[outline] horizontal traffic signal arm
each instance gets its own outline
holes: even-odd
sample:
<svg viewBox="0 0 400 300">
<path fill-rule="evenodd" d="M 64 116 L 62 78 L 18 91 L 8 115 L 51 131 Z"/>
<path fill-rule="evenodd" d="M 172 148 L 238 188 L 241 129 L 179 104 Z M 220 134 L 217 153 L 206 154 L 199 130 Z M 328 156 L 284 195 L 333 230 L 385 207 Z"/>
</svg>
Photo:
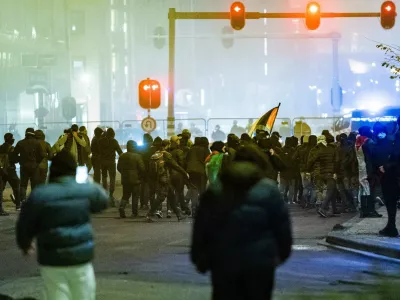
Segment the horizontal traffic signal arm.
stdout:
<svg viewBox="0 0 400 300">
<path fill-rule="evenodd" d="M 169 15 L 169 19 L 184 20 L 201 19 L 205 20 L 218 19 L 225 19 L 229 20 L 231 16 L 230 12 L 175 12 Z M 250 12 L 246 12 L 246 19 L 261 19 L 265 18 L 274 19 L 299 18 L 305 18 L 305 12 L 297 13 L 272 13 Z M 321 18 L 359 18 L 380 17 L 382 13 L 378 12 L 362 12 L 364 13 L 356 12 L 351 13 L 329 12 L 321 12 L 320 14 Z"/>
</svg>

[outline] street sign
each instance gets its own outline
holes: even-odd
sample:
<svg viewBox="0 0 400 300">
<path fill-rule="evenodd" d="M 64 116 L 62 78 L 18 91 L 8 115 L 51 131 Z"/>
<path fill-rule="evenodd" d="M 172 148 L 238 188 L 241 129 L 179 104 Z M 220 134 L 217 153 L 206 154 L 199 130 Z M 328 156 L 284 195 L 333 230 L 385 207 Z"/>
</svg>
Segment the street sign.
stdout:
<svg viewBox="0 0 400 300">
<path fill-rule="evenodd" d="M 154 132 L 153 131 L 156 129 L 157 125 L 157 124 L 155 119 L 149 116 L 144 119 L 143 120 L 141 124 L 142 130 L 148 133 Z"/>
</svg>

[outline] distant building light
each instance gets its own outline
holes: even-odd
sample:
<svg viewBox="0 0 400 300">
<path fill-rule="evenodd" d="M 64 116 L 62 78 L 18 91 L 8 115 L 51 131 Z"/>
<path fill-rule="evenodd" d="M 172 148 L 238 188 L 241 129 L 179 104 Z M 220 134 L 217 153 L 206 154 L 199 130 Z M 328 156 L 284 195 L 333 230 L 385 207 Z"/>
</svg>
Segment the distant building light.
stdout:
<svg viewBox="0 0 400 300">
<path fill-rule="evenodd" d="M 380 82 L 376 81 L 375 80 L 375 84 L 378 84 Z"/>
<path fill-rule="evenodd" d="M 72 31 L 76 31 L 76 26 L 74 24 L 72 27 Z"/>
<path fill-rule="evenodd" d="M 374 61 L 372 64 L 372 67 L 376 67 L 376 63 Z"/>
<path fill-rule="evenodd" d="M 400 88 L 398 86 L 396 89 L 396 92 L 399 92 L 400 90 Z"/>
<path fill-rule="evenodd" d="M 357 87 L 361 87 L 361 82 L 359 81 L 356 83 Z"/>
<path fill-rule="evenodd" d="M 375 81 L 372 79 L 370 79 L 370 82 L 373 83 Z"/>
<path fill-rule="evenodd" d="M 320 90 L 319 88 L 317 91 L 317 94 L 321 94 L 322 92 L 321 88 Z"/>
</svg>

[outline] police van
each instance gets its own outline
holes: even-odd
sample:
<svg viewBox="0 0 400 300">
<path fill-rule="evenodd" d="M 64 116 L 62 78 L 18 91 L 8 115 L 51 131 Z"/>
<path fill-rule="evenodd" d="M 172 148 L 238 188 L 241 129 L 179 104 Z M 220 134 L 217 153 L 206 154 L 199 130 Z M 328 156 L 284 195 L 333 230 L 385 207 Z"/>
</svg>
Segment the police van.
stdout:
<svg viewBox="0 0 400 300">
<path fill-rule="evenodd" d="M 370 110 L 366 109 L 362 110 L 355 110 L 348 114 L 347 114 L 340 118 L 335 122 L 333 130 L 336 135 L 343 133 L 347 134 L 347 135 L 351 132 L 357 132 L 360 127 L 364 126 L 368 126 L 372 128 L 376 122 L 380 122 L 384 124 L 388 129 L 389 134 L 395 132 L 398 117 L 400 117 L 400 107 L 387 107 L 379 110 Z"/>
</svg>

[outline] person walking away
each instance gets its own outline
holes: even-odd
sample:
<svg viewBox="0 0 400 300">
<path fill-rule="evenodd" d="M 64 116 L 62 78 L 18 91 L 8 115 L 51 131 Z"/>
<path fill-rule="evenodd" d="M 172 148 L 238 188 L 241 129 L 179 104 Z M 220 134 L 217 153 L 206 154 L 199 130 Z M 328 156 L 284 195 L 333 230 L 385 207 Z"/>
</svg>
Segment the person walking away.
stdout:
<svg viewBox="0 0 400 300">
<path fill-rule="evenodd" d="M 282 158 L 287 168 L 280 173 L 280 190 L 282 195 L 282 199 L 287 203 L 291 204 L 295 202 L 295 194 L 294 196 L 295 188 L 295 182 L 296 174 L 295 165 L 293 161 L 293 158 L 295 150 L 294 145 L 294 141 L 291 137 L 287 137 L 285 141 L 285 145 L 282 149 Z"/>
<path fill-rule="evenodd" d="M 176 163 L 168 151 L 170 144 L 170 140 L 163 140 L 160 149 L 151 157 L 150 166 L 150 178 L 155 184 L 155 188 L 157 197 L 151 207 L 147 215 L 147 222 L 153 222 L 151 217 L 156 214 L 159 219 L 163 217 L 161 212 L 159 209 L 161 205 L 167 196 L 171 187 L 171 168 L 180 173 L 188 179 L 188 175 L 185 170 Z M 170 204 L 173 211 L 177 216 L 179 222 L 185 218 L 182 214 L 180 210 L 177 206 L 175 199 L 173 198 Z"/>
<path fill-rule="evenodd" d="M 66 151 L 70 153 L 78 164 L 81 165 L 82 163 L 83 155 L 83 150 L 86 146 L 86 143 L 82 136 L 81 137 L 78 133 L 78 125 L 74 124 L 73 123 L 70 130 L 65 133 L 56 143 L 57 145 L 55 148 L 63 149 L 60 151 Z"/>
<path fill-rule="evenodd" d="M 195 189 L 191 188 L 188 193 L 190 193 L 191 197 L 192 205 L 192 215 L 194 215 L 196 211 L 198 204 L 198 200 L 199 194 L 203 193 L 205 189 L 207 180 L 206 176 L 205 165 L 205 160 L 209 154 L 209 150 L 202 145 L 200 138 L 196 137 L 195 142 L 193 146 L 189 151 L 187 155 L 186 161 L 187 169 L 187 173 L 189 173 L 190 182 L 194 185 Z"/>
<path fill-rule="evenodd" d="M 0 212 L 3 212 L 4 216 L 4 211 L 1 206 L 4 198 L 3 199 L 4 190 L 8 181 L 13 192 L 13 195 L 11 195 L 11 199 L 15 205 L 16 210 L 21 210 L 20 186 L 20 182 L 15 165 L 16 162 L 13 154 L 14 150 L 13 146 L 15 141 L 14 137 L 12 133 L 6 133 L 4 136 L 4 144 L 0 146 L 0 159 L 2 167 L 0 179 L 0 201 L 1 203 L 0 208 Z"/>
<path fill-rule="evenodd" d="M 320 179 L 319 184 L 326 187 L 326 194 L 324 199 L 318 212 L 322 217 L 327 218 L 328 216 L 327 212 L 331 203 L 333 215 L 339 215 L 336 205 L 336 183 L 338 163 L 338 158 L 336 148 L 334 144 L 335 141 L 333 136 L 329 134 L 319 136 L 318 140 L 318 144 L 316 147 L 318 150 L 309 157 L 308 164 L 309 169 L 312 169 L 317 162 L 319 166 L 319 173 Z M 322 186 L 318 189 L 323 189 Z"/>
<path fill-rule="evenodd" d="M 206 173 L 208 180 L 209 185 L 218 185 L 219 183 L 219 175 L 221 171 L 224 155 L 224 149 L 225 145 L 222 141 L 218 141 L 213 143 L 211 147 L 210 146 L 211 153 L 206 159 L 205 164 L 206 162 Z"/>
<path fill-rule="evenodd" d="M 13 161 L 19 162 L 20 166 L 20 201 L 22 202 L 26 200 L 26 194 L 29 181 L 31 185 L 31 190 L 33 190 L 37 184 L 38 180 L 39 165 L 46 156 L 45 152 L 41 146 L 38 140 L 35 139 L 35 132 L 33 128 L 27 128 L 25 134 L 25 138 L 17 143 L 15 148 L 13 152 Z"/>
<path fill-rule="evenodd" d="M 101 160 L 102 176 L 103 188 L 109 191 L 110 206 L 115 208 L 115 201 L 114 197 L 116 174 L 116 152 L 119 156 L 123 153 L 118 142 L 115 138 L 115 133 L 112 128 L 108 128 L 104 137 L 100 139 L 99 144 L 100 148 Z M 108 187 L 108 175 L 110 178 L 110 184 Z"/>
<path fill-rule="evenodd" d="M 104 132 L 100 127 L 97 127 L 94 131 L 94 136 L 91 142 L 91 150 L 92 154 L 91 161 L 94 173 L 93 178 L 96 183 L 100 184 L 101 182 L 101 155 L 100 146 L 99 142 Z"/>
<path fill-rule="evenodd" d="M 398 237 L 399 233 L 396 224 L 397 204 L 400 194 L 400 136 L 397 135 L 387 161 L 383 166 L 379 166 L 379 170 L 382 174 L 381 180 L 382 184 L 382 188 L 388 216 L 387 226 L 378 232 L 380 235 L 388 237 Z M 380 134 L 381 139 L 384 139 L 383 134 Z"/>
<path fill-rule="evenodd" d="M 180 208 L 186 215 L 190 215 L 191 212 L 186 202 L 185 203 L 184 193 L 185 179 L 187 182 L 187 179 L 182 173 L 175 170 L 176 169 L 171 169 L 171 184 L 172 188 L 168 196 L 168 201 L 167 218 L 171 216 L 171 209 L 170 205 L 174 200 Z M 182 169 L 186 170 L 186 163 L 184 153 L 179 147 L 181 138 L 177 136 L 172 136 L 170 140 L 171 144 L 170 145 L 170 153 L 173 159 Z"/>
<path fill-rule="evenodd" d="M 82 160 L 81 165 L 87 167 L 88 173 L 90 172 L 92 168 L 92 164 L 90 156 L 91 154 L 91 145 L 90 140 L 88 136 L 86 127 L 85 126 L 81 126 L 79 129 L 79 133 L 81 137 L 85 140 L 86 145 L 83 149 L 82 154 Z"/>
<path fill-rule="evenodd" d="M 375 145 L 372 139 L 372 135 L 371 128 L 367 126 L 363 126 L 359 128 L 359 135 L 356 140 L 355 147 L 359 170 L 360 196 L 360 218 L 378 218 L 383 216 L 377 213 L 375 209 L 375 196 L 376 176 L 376 172 L 374 172 L 373 161 L 373 153 Z"/>
<path fill-rule="evenodd" d="M 94 183 L 78 184 L 75 179 L 77 164 L 75 158 L 68 152 L 61 152 L 54 158 L 50 167 L 49 184 L 40 186 L 32 192 L 28 200 L 23 205 L 16 226 L 16 236 L 17 244 L 25 256 L 32 252 L 32 241 L 36 239 L 37 258 L 40 268 L 41 276 L 44 282 L 46 299 L 81 300 L 94 300 L 96 296 L 96 283 L 92 263 L 94 252 L 93 230 L 90 221 L 90 214 L 100 212 L 106 208 L 108 197 L 102 188 Z"/>
<path fill-rule="evenodd" d="M 292 232 L 289 214 L 286 204 L 282 201 L 278 187 L 274 181 L 266 178 L 266 174 L 263 170 L 268 169 L 268 163 L 265 159 L 265 155 L 255 145 L 247 145 L 238 150 L 234 161 L 230 166 L 222 171 L 220 177 L 221 187 L 210 185 L 201 198 L 192 233 L 191 250 L 191 260 L 201 274 L 211 271 L 212 295 L 212 300 L 265 300 L 272 299 L 272 295 L 276 268 L 287 260 L 291 253 L 292 241 Z"/>
<path fill-rule="evenodd" d="M 43 131 L 41 130 L 36 130 L 35 133 L 35 137 L 39 142 L 46 155 L 42 160 L 39 165 L 38 184 L 45 184 L 47 180 L 48 168 L 48 162 L 52 160 L 53 156 L 53 153 L 51 145 L 47 142 L 45 140 L 45 135 Z"/>
<path fill-rule="evenodd" d="M 303 185 L 303 191 L 301 195 L 300 204 L 303 208 L 307 207 L 309 200 L 307 200 L 311 197 L 312 189 L 312 184 L 311 177 L 307 170 L 307 162 L 309 154 L 311 150 L 311 147 L 309 143 L 309 136 L 303 136 L 303 143 L 298 147 L 297 147 L 293 156 L 293 161 L 299 166 L 302 185 Z"/>
<path fill-rule="evenodd" d="M 149 166 L 150 159 L 153 153 L 152 154 L 151 148 L 153 141 L 153 139 L 150 134 L 147 133 L 143 135 L 143 144 L 140 149 L 140 153 L 142 157 L 145 167 L 145 174 L 142 179 L 141 182 L 140 204 L 140 208 L 148 210 L 149 208 L 149 199 L 150 201 L 149 192 L 149 185 L 150 185 L 148 176 Z"/>
<path fill-rule="evenodd" d="M 145 165 L 141 156 L 138 152 L 137 143 L 131 140 L 127 142 L 127 152 L 122 154 L 118 160 L 117 170 L 121 173 L 121 181 L 123 189 L 123 194 L 119 209 L 119 213 L 121 218 L 126 218 L 125 211 L 126 206 L 129 202 L 129 200 L 132 196 L 132 218 L 136 218 L 138 215 L 138 203 L 140 195 L 140 189 L 141 179 L 145 177 L 146 170 Z"/>
<path fill-rule="evenodd" d="M 349 140 L 346 134 L 343 133 L 339 135 L 339 141 L 337 149 L 338 153 L 338 160 L 339 164 L 338 166 L 337 183 L 338 189 L 342 203 L 342 212 L 356 212 L 357 210 L 358 196 L 355 192 L 356 190 L 352 188 L 352 179 L 354 171 L 354 166 L 356 162 L 356 158 L 353 144 Z"/>
</svg>

